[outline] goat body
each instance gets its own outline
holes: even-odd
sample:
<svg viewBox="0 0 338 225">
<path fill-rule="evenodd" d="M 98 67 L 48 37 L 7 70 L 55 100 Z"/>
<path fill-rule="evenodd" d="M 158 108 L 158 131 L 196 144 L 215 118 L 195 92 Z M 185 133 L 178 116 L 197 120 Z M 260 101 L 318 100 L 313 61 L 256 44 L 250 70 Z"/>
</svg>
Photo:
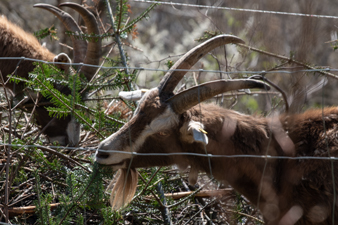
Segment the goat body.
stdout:
<svg viewBox="0 0 338 225">
<path fill-rule="evenodd" d="M 206 148 L 208 154 L 217 155 L 256 155 L 287 156 L 292 158 L 284 159 L 240 158 L 211 158 L 211 172 L 207 158 L 187 157 L 178 162 L 191 164 L 191 169 L 211 173 L 218 180 L 227 182 L 246 197 L 254 204 L 258 206 L 268 224 L 293 224 L 298 220 L 297 224 L 332 224 L 332 213 L 334 201 L 334 192 L 338 192 L 338 181 L 331 174 L 337 175 L 338 170 L 337 163 L 321 159 L 291 159 L 298 156 L 321 157 L 337 156 L 338 142 L 337 136 L 338 130 L 338 107 L 328 108 L 322 110 L 311 110 L 299 115 L 293 115 L 270 118 L 262 118 L 244 115 L 236 112 L 209 105 L 201 105 L 201 111 L 196 107 L 187 112 L 189 120 L 201 121 L 208 133 L 209 142 Z M 198 152 L 203 154 L 204 148 L 182 143 L 184 151 Z M 338 207 L 334 206 L 335 222 L 337 223 Z"/>
<path fill-rule="evenodd" d="M 57 56 L 41 45 L 35 37 L 9 21 L 4 16 L 0 16 L 0 57 L 22 57 L 30 59 L 40 60 L 57 63 L 59 62 L 68 63 L 72 63 L 67 55 L 62 53 Z M 51 142 L 58 141 L 62 146 L 67 144 L 74 146 L 78 144 L 80 132 L 80 124 L 73 118 L 70 115 L 63 119 L 51 118 L 47 110 L 42 105 L 34 111 L 36 123 L 40 126 Z M 5 82 L 5 87 L 11 90 L 16 99 L 21 100 L 25 94 L 23 81 L 17 84 L 10 82 L 6 82 L 8 75 L 12 74 L 29 80 L 29 74 L 35 67 L 32 61 L 23 59 L 22 60 L 4 59 L 0 59 L 0 70 L 2 77 Z M 86 64 L 98 65 L 101 49 L 101 39 L 88 41 L 88 52 L 87 49 L 87 42 L 83 40 L 78 40 L 74 37 L 71 37 L 73 42 L 74 58 L 75 63 L 83 62 Z M 56 7 L 45 4 L 38 4 L 34 7 L 39 7 L 50 11 L 60 19 L 67 29 L 73 32 L 82 33 L 74 19 L 68 14 Z M 65 3 L 60 5 L 72 8 L 80 13 L 86 24 L 90 33 L 99 34 L 96 19 L 86 8 L 74 3 Z M 95 72 L 95 68 L 84 66 L 80 71 L 90 80 Z M 70 94 L 70 90 L 66 86 L 57 85 L 57 89 L 62 93 L 66 94 Z M 56 66 L 67 73 L 71 70 L 70 65 L 56 64 Z M 39 102 L 47 103 L 51 104 L 49 100 L 41 97 L 40 95 Z M 26 101 L 36 100 L 34 94 L 29 93 L 29 95 L 34 97 Z"/>
<path fill-rule="evenodd" d="M 2 16 L 0 19 L 0 57 L 22 57 L 51 62 L 53 61 L 56 55 L 52 53 L 47 49 L 41 45 L 38 41 L 32 34 L 28 33 Z M 48 136 L 51 142 L 58 140 L 60 144 L 67 144 L 69 141 L 75 144 L 78 140 L 65 140 L 68 139 L 79 139 L 75 137 L 70 137 L 71 135 L 63 136 L 66 132 L 67 126 L 75 126 L 70 124 L 71 119 L 70 116 L 62 120 L 55 118 L 52 124 L 48 122 L 53 118 L 49 117 L 48 111 L 42 107 L 38 107 L 35 112 L 35 117 L 37 124 L 43 128 L 44 127 L 49 123 L 49 125 L 45 129 L 44 133 Z M 29 79 L 29 72 L 32 72 L 35 66 L 32 61 L 24 60 L 15 60 L 13 59 L 9 60 L 0 60 L 0 70 L 4 79 L 15 71 L 16 75 L 25 79 Z M 16 83 L 7 81 L 5 87 L 12 91 L 16 99 L 21 100 L 25 94 L 24 89 L 26 85 L 22 82 Z M 49 100 L 39 98 L 41 102 Z"/>
<path fill-rule="evenodd" d="M 33 35 L 26 32 L 22 29 L 9 21 L 3 16 L 0 19 L 0 57 L 23 57 L 52 62 L 56 54 L 51 53 L 48 49 L 44 48 Z M 1 73 L 5 76 L 14 72 L 18 64 L 19 60 L 0 60 Z M 19 65 L 16 74 L 21 77 L 28 79 L 28 73 L 34 69 L 34 66 L 31 61 L 22 61 Z M 7 87 L 17 94 L 22 91 L 22 86 L 16 87 L 17 90 L 14 90 L 13 83 L 8 82 L 6 86 Z"/>
<path fill-rule="evenodd" d="M 283 115 L 279 117 L 265 118 L 246 115 L 211 104 L 202 104 L 192 108 L 178 118 L 174 114 L 166 113 L 164 108 L 153 108 L 159 103 L 155 101 L 143 101 L 139 109 L 142 115 L 138 114 L 137 118 L 133 118 L 129 123 L 135 124 L 142 121 L 150 126 L 142 130 L 132 126 L 128 126 L 131 137 L 135 140 L 128 151 L 135 151 L 139 153 L 194 153 L 230 156 L 232 155 L 251 156 L 247 157 L 214 157 L 210 159 L 210 165 L 207 157 L 200 157 L 184 155 L 161 156 L 137 155 L 133 157 L 131 164 L 127 154 L 114 154 L 114 158 L 118 161 L 112 163 L 113 169 L 126 169 L 129 165 L 133 168 L 175 165 L 182 169 L 190 166 L 189 182 L 194 184 L 198 172 L 206 172 L 213 175 L 217 180 L 227 182 L 248 199 L 261 210 L 267 224 L 277 224 L 286 221 L 298 221 L 297 224 L 331 224 L 334 191 L 332 172 L 338 175 L 338 168 L 335 161 L 332 165 L 329 160 L 315 159 L 292 159 L 298 156 L 322 157 L 335 156 L 338 146 L 336 134 L 338 133 L 338 107 L 328 108 L 322 110 L 311 110 L 299 115 Z M 207 145 L 194 141 L 192 131 L 189 127 L 192 121 L 201 123 L 207 134 L 209 140 Z M 252 156 L 287 156 L 292 157 L 285 159 L 266 159 L 259 157 L 249 157 Z M 112 145 L 130 146 L 123 141 L 129 141 L 120 137 Z M 154 118 L 154 115 L 161 115 L 157 123 L 163 125 L 159 127 L 156 123 L 148 122 L 149 118 Z M 106 146 L 104 141 L 98 149 L 121 149 Z M 334 187 L 338 187 L 337 178 Z M 336 216 L 338 207 L 334 207 Z M 147 129 L 148 136 L 143 135 Z M 123 191 L 130 195 L 128 190 Z M 100 163 L 105 163 L 101 158 Z M 135 182 L 130 178 L 129 182 Z M 122 195 L 122 191 L 117 195 Z"/>
<path fill-rule="evenodd" d="M 251 87 L 266 88 L 261 82 L 250 80 L 238 80 L 210 82 L 187 90 L 175 95 L 170 91 L 163 91 L 166 87 L 175 85 L 165 82 L 177 82 L 180 71 L 168 73 L 157 88 L 153 88 L 144 94 L 132 118 L 118 131 L 99 144 L 96 156 L 97 163 L 111 166 L 113 170 L 121 169 L 121 173 L 112 192 L 112 206 L 118 208 L 130 201 L 136 189 L 137 179 L 135 168 L 176 165 L 183 170 L 190 165 L 189 183 L 196 183 L 198 172 L 204 172 L 208 173 L 220 181 L 227 182 L 259 208 L 263 215 L 266 224 L 329 224 L 338 223 L 338 209 L 333 198 L 338 186 L 337 179 L 331 174 L 338 175 L 338 167 L 335 161 L 325 160 L 311 157 L 320 157 L 337 156 L 338 108 L 334 107 L 321 110 L 310 110 L 298 115 L 292 115 L 288 114 L 266 118 L 246 115 L 211 104 L 195 104 L 221 92 Z M 200 57 L 200 50 L 215 40 L 210 40 L 187 53 L 178 64 L 189 61 L 189 65 L 193 65 L 195 61 L 190 61 L 195 51 Z M 196 153 L 202 155 L 191 155 L 183 153 Z M 134 155 L 125 153 L 138 152 Z M 218 156 L 208 158 L 208 155 Z M 108 150 L 118 150 L 118 152 Z"/>
</svg>

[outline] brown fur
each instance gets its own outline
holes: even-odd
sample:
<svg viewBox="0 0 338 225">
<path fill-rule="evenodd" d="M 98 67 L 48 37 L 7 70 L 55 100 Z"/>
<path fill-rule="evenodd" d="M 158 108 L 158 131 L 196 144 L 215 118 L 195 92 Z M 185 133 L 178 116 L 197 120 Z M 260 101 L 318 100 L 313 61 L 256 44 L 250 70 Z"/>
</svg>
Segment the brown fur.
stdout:
<svg viewBox="0 0 338 225">
<path fill-rule="evenodd" d="M 4 16 L 0 16 L 0 57 L 23 57 L 52 62 L 55 56 L 55 55 L 41 45 L 37 39 L 31 34 L 26 32 L 22 29 L 9 21 Z M 64 145 L 68 144 L 73 145 L 78 144 L 69 142 L 66 130 L 68 125 L 71 120 L 70 116 L 63 119 L 54 118 L 54 122 L 49 123 L 53 118 L 50 117 L 48 112 L 43 106 L 39 106 L 35 112 L 36 123 L 42 128 L 46 127 L 43 132 L 50 138 L 55 137 L 65 137 L 65 143 L 59 143 Z M 29 72 L 33 71 L 34 66 L 32 61 L 24 60 L 8 60 L 0 59 L 0 71 L 5 82 L 7 81 L 7 76 L 13 74 L 28 79 L 29 77 Z M 24 96 L 23 88 L 25 87 L 23 82 L 16 84 L 13 82 L 7 82 L 6 87 L 11 90 L 16 98 L 20 101 Z M 59 87 L 58 90 L 64 93 L 69 93 L 69 88 Z M 44 98 L 40 95 L 39 102 L 49 102 L 49 100 Z M 28 108 L 26 109 L 30 110 L 33 108 Z"/>
<path fill-rule="evenodd" d="M 21 57 L 37 59 L 52 62 L 55 55 L 41 45 L 38 41 L 33 35 L 26 32 L 19 27 L 9 21 L 4 17 L 0 17 L 0 57 Z M 18 64 L 19 60 L 0 60 L 0 70 L 4 77 L 14 72 Z M 19 65 L 19 67 L 17 71 L 17 75 L 21 77 L 28 78 L 28 72 L 32 71 L 34 67 L 31 61 L 22 61 Z M 21 85 L 20 88 L 16 88 L 15 93 L 16 94 L 23 90 Z M 13 90 L 13 83 L 8 83 L 7 87 Z"/>
<path fill-rule="evenodd" d="M 338 191 L 338 167 L 336 161 L 313 159 L 269 159 L 245 157 L 237 158 L 211 158 L 211 172 L 209 168 L 208 158 L 192 156 L 135 156 L 132 161 L 132 168 L 162 166 L 177 164 L 181 169 L 190 166 L 192 171 L 198 171 L 210 173 L 219 181 L 226 181 L 258 207 L 262 213 L 266 224 L 286 224 L 291 221 L 297 225 L 314 224 L 329 224 L 338 223 L 338 206 L 334 207 L 335 219 L 332 223 L 333 193 Z M 337 156 L 338 142 L 338 108 L 334 107 L 321 110 L 310 110 L 298 115 L 282 115 L 278 117 L 267 118 L 245 115 L 213 105 L 200 104 L 202 106 L 196 106 L 180 116 L 180 124 L 166 132 L 165 136 L 154 134 L 146 138 L 143 144 L 136 152 L 141 153 L 158 153 L 191 152 L 205 154 L 205 150 L 202 144 L 185 142 L 186 138 L 181 137 L 180 129 L 186 123 L 192 120 L 201 122 L 208 133 L 209 143 L 206 147 L 207 153 L 217 155 L 238 155 L 307 156 Z M 163 103 L 154 108 L 154 99 L 150 99 L 140 107 L 141 116 L 136 116 L 135 121 L 123 128 L 133 132 L 136 123 L 149 113 L 157 115 L 167 106 Z M 118 136 L 124 140 L 126 145 L 130 136 Z M 335 190 L 333 190 L 332 169 L 335 176 Z M 134 190 L 129 182 L 130 178 L 126 183 L 130 190 Z M 115 196 L 128 199 L 125 194 Z M 124 160 L 124 165 L 129 165 L 130 160 Z M 115 185 L 114 190 L 122 188 Z M 124 181 L 124 176 L 118 178 Z M 116 185 L 124 183 L 118 181 Z M 136 138 L 137 134 L 131 138 Z M 117 202 L 121 200 L 113 200 Z"/>
</svg>

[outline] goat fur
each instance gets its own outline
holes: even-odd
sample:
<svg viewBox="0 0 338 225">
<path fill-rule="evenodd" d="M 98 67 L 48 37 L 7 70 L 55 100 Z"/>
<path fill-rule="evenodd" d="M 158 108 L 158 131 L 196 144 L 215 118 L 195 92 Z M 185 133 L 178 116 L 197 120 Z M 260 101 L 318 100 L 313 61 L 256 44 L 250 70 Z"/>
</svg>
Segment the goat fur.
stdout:
<svg viewBox="0 0 338 225">
<path fill-rule="evenodd" d="M 196 180 L 196 171 L 205 172 L 213 175 L 219 181 L 227 182 L 259 208 L 263 215 L 266 224 L 286 224 L 291 221 L 295 224 L 332 224 L 332 217 L 334 213 L 334 223 L 338 223 L 338 209 L 336 205 L 332 213 L 334 191 L 338 193 L 338 167 L 335 161 L 319 159 L 270 159 L 245 157 L 237 158 L 211 158 L 211 174 L 207 157 L 200 157 L 183 155 L 177 156 L 145 156 L 135 155 L 132 160 L 125 160 L 122 168 L 124 176 L 120 175 L 117 184 L 124 184 L 125 179 L 127 179 L 126 190 L 115 184 L 112 194 L 116 197 L 112 202 L 115 206 L 120 207 L 129 200 L 136 189 L 131 183 L 137 184 L 134 168 L 160 166 L 177 165 L 181 168 L 191 167 L 191 180 Z M 186 130 L 190 121 L 200 121 L 203 125 L 210 142 L 205 146 L 208 154 L 219 155 L 253 155 L 262 156 L 266 155 L 295 157 L 300 156 L 320 157 L 337 156 L 338 142 L 338 107 L 310 110 L 302 114 L 284 115 L 268 118 L 246 115 L 211 104 L 202 104 L 192 108 L 181 115 L 179 123 L 166 132 L 167 136 L 161 136 L 157 133 L 147 137 L 143 144 L 136 152 L 141 153 L 161 153 L 188 152 L 205 154 L 204 144 L 187 141 L 192 134 Z M 149 97 L 147 101 L 141 103 L 139 116 L 132 123 L 143 120 L 147 124 L 147 117 L 154 118 L 150 114 L 159 114 L 164 111 L 165 106 L 153 107 L 158 104 L 156 98 Z M 131 136 L 134 132 L 142 132 L 129 125 Z M 128 175 L 125 171 L 130 164 L 132 169 Z M 334 180 L 331 173 L 335 175 Z M 282 148 L 280 143 L 284 143 Z M 121 201 L 122 197 L 125 201 Z"/>
<path fill-rule="evenodd" d="M 56 54 L 51 53 L 49 50 L 42 46 L 35 37 L 31 34 L 26 32 L 21 28 L 14 24 L 9 21 L 6 17 L 2 16 L 0 19 L 0 57 L 21 57 L 30 58 L 52 62 Z M 19 60 L 0 60 L 0 67 L 3 78 L 14 72 L 16 68 Z M 17 75 L 24 78 L 28 79 L 28 73 L 34 69 L 34 64 L 30 61 L 22 61 L 19 66 L 17 71 Z M 8 82 L 6 86 L 13 91 L 13 83 Z M 22 86 L 16 88 L 16 93 L 22 91 Z"/>
<path fill-rule="evenodd" d="M 51 62 L 67 59 L 70 63 L 70 61 L 67 55 L 63 53 L 57 56 L 41 45 L 37 39 L 31 34 L 24 31 L 23 29 L 9 21 L 6 17 L 0 15 L 0 57 L 22 57 L 29 58 Z M 67 126 L 75 126 L 78 130 L 80 125 L 76 122 L 72 122 L 71 116 L 61 119 L 54 118 L 53 123 L 49 123 L 53 118 L 50 117 L 48 112 L 42 105 L 35 110 L 35 119 L 37 124 L 42 128 L 47 126 L 44 130 L 44 134 L 46 134 L 51 141 L 58 140 L 61 145 L 66 144 L 77 145 L 79 137 L 74 133 L 66 135 L 65 134 L 67 130 Z M 17 76 L 27 79 L 29 79 L 29 72 L 33 71 L 34 66 L 32 61 L 24 60 L 8 60 L 0 59 L 0 72 L 6 84 L 5 87 L 12 91 L 13 94 L 16 99 L 21 100 L 25 94 L 24 90 L 25 84 L 22 82 L 17 83 L 11 82 L 7 82 L 7 76 L 12 74 L 14 71 Z M 62 86 L 57 88 L 65 94 L 70 93 L 69 89 Z M 64 65 L 56 65 L 61 69 L 68 71 L 68 67 Z M 39 102 L 50 101 L 40 96 Z M 28 110 L 33 108 L 27 108 Z M 32 100 L 35 101 L 34 97 Z"/>
</svg>

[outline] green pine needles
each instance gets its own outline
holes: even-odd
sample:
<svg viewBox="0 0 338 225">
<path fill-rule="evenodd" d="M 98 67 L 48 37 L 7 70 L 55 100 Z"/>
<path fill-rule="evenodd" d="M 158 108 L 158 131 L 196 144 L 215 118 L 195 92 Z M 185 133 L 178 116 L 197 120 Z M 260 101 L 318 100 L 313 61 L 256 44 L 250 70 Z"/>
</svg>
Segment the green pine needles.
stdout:
<svg viewBox="0 0 338 225">
<path fill-rule="evenodd" d="M 57 30 L 55 29 L 54 25 L 49 28 L 42 29 L 36 32 L 34 32 L 34 36 L 35 36 L 40 40 L 49 36 L 51 40 L 59 40 L 59 39 L 56 34 L 57 34 Z"/>
</svg>

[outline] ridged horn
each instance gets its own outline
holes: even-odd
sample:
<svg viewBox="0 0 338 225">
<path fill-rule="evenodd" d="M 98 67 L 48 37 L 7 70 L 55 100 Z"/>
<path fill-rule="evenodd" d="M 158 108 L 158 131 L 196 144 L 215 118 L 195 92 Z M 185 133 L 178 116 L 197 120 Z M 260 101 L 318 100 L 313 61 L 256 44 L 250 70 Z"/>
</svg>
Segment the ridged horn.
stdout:
<svg viewBox="0 0 338 225">
<path fill-rule="evenodd" d="M 171 67 L 169 72 L 167 72 L 161 81 L 159 85 L 160 95 L 165 95 L 173 92 L 174 88 L 176 87 L 179 82 L 188 71 L 178 71 L 181 70 L 185 70 L 189 69 L 201 58 L 209 52 L 217 47 L 227 44 L 231 43 L 235 44 L 236 43 L 245 43 L 242 39 L 232 35 L 218 35 L 195 47 L 188 52 L 183 56 Z"/>
<path fill-rule="evenodd" d="M 41 8 L 46 10 L 52 13 L 61 21 L 68 31 L 69 31 L 81 34 L 82 32 L 77 23 L 73 18 L 71 15 L 56 7 L 52 5 L 40 3 L 39 4 L 35 4 L 34 7 Z M 74 63 L 78 63 L 83 62 L 87 49 L 87 42 L 84 40 L 78 39 L 71 35 L 71 39 L 73 44 L 74 59 L 73 60 Z"/>
<path fill-rule="evenodd" d="M 195 105 L 216 95 L 226 92 L 241 89 L 259 88 L 262 89 L 270 90 L 270 87 L 265 84 L 261 81 L 245 79 L 238 79 L 236 80 L 219 80 L 205 83 L 191 88 L 181 92 L 177 94 L 171 98 L 167 100 L 171 106 L 174 112 L 178 114 L 181 114 Z"/>
<path fill-rule="evenodd" d="M 97 38 L 91 38 L 88 44 L 86 55 L 84 60 L 84 64 L 99 65 L 99 62 L 101 54 L 101 39 L 99 36 L 100 34 L 97 22 L 95 16 L 89 11 L 84 7 L 78 4 L 69 2 L 64 3 L 60 4 L 60 6 L 65 6 L 71 8 L 79 13 L 83 19 L 87 28 L 87 31 L 89 35 L 97 35 Z M 81 70 L 81 71 L 86 77 L 89 82 L 97 70 L 98 68 L 86 66 L 84 66 Z"/>
</svg>

